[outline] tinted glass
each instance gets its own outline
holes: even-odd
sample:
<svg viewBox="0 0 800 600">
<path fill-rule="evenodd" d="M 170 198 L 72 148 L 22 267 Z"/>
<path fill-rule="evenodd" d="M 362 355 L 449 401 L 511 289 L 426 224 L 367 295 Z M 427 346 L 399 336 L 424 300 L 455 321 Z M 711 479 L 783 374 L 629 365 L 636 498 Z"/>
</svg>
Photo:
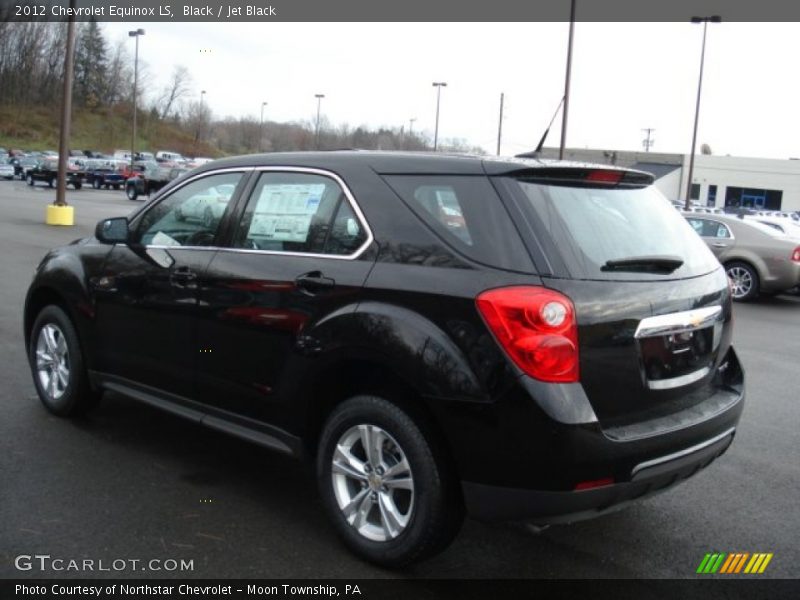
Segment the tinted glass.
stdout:
<svg viewBox="0 0 800 600">
<path fill-rule="evenodd" d="M 441 175 L 409 176 L 385 176 L 386 181 L 412 211 L 424 221 L 448 246 L 477 262 L 503 268 L 528 271 L 533 270 L 530 258 L 508 213 L 487 177 L 483 176 L 451 176 Z"/>
<path fill-rule="evenodd" d="M 723 224 L 716 221 L 712 221 L 704 219 L 692 218 L 686 219 L 698 234 L 703 237 L 724 238 L 728 238 L 732 237 L 727 227 Z"/>
<path fill-rule="evenodd" d="M 351 254 L 361 246 L 366 239 L 364 227 L 357 219 L 340 185 L 330 177 L 305 173 L 266 172 L 261 175 L 247 204 L 235 237 L 234 245 L 243 248 L 270 251 L 308 253 Z"/>
<path fill-rule="evenodd" d="M 602 189 L 586 187 L 553 186 L 519 180 L 509 180 L 522 192 L 523 208 L 541 228 L 541 232 L 550 237 L 549 245 L 557 249 L 572 277 L 590 279 L 642 279 L 688 277 L 708 273 L 719 267 L 719 263 L 701 239 L 661 193 L 652 186 L 638 189 Z M 680 258 L 684 264 L 672 272 L 661 274 L 603 270 L 607 262 L 649 256 L 666 256 Z"/>
<path fill-rule="evenodd" d="M 138 227 L 140 242 L 145 245 L 168 246 L 208 246 L 214 244 L 221 219 L 239 182 L 242 177 L 242 173 L 223 173 L 198 179 L 176 190 L 164 198 L 145 213 Z"/>
</svg>

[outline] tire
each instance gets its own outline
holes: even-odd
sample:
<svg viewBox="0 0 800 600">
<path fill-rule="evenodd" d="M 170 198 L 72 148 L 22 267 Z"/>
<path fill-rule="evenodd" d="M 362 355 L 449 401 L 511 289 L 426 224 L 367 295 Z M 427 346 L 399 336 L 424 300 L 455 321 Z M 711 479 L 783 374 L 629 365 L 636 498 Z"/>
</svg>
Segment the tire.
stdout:
<svg viewBox="0 0 800 600">
<path fill-rule="evenodd" d="M 128 185 L 130 186 L 126 186 L 126 196 L 127 196 L 129 200 L 135 201 L 136 200 L 138 196 L 138 192 L 135 186 L 136 185 Z"/>
<path fill-rule="evenodd" d="M 324 506 L 339 535 L 351 551 L 366 560 L 387 567 L 401 567 L 432 556 L 447 547 L 456 535 L 463 520 L 463 505 L 456 480 L 434 436 L 426 433 L 406 412 L 393 403 L 376 396 L 354 396 L 337 407 L 324 425 L 317 454 L 317 479 Z M 372 455 L 372 461 L 368 460 L 363 439 L 380 441 L 381 452 Z M 352 450 L 346 459 L 341 451 L 343 447 Z"/>
<path fill-rule="evenodd" d="M 29 354 L 29 361 L 37 393 L 44 406 L 52 413 L 64 417 L 76 416 L 84 413 L 95 405 L 100 397 L 100 392 L 93 391 L 90 387 L 77 333 L 70 319 L 62 309 L 55 305 L 48 305 L 40 311 L 31 330 Z"/>
<path fill-rule="evenodd" d="M 735 261 L 725 264 L 726 273 L 731 282 L 732 296 L 735 301 L 745 302 L 753 300 L 759 295 L 760 281 L 758 274 L 752 266 L 747 263 Z"/>
<path fill-rule="evenodd" d="M 92 187 L 96 190 L 100 190 L 101 188 L 101 182 L 98 180 L 100 179 L 95 178 L 92 182 Z"/>
<path fill-rule="evenodd" d="M 52 178 L 52 176 L 48 181 L 48 186 L 51 188 L 53 188 L 56 182 L 56 178 Z"/>
<path fill-rule="evenodd" d="M 29 174 L 28 176 L 27 174 L 27 183 L 29 186 L 33 186 L 34 185 L 34 181 L 33 176 Z"/>
<path fill-rule="evenodd" d="M 115 184 L 112 186 L 115 191 L 118 191 L 120 189 L 120 185 L 119 184 Z"/>
<path fill-rule="evenodd" d="M 75 190 L 79 190 L 82 189 L 82 183 L 78 182 L 72 184 Z"/>
</svg>

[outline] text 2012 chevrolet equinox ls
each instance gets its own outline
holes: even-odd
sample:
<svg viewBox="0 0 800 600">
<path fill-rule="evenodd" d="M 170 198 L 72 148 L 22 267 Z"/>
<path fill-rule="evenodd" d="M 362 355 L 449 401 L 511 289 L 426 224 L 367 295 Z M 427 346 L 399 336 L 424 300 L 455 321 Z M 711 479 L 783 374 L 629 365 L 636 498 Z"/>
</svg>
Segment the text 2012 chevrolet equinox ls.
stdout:
<svg viewBox="0 0 800 600">
<path fill-rule="evenodd" d="M 465 513 L 483 519 L 525 520 L 542 524 L 585 518 L 660 491 L 698 472 L 729 447 L 743 407 L 743 372 L 731 343 L 731 297 L 725 272 L 696 233 L 653 186 L 650 174 L 604 166 L 419 154 L 330 152 L 258 155 L 219 160 L 184 175 L 130 217 L 100 221 L 95 236 L 49 252 L 39 266 L 26 299 L 24 329 L 35 386 L 47 409 L 67 417 L 89 409 L 104 390 L 111 390 L 287 454 L 315 460 L 320 492 L 332 522 L 349 548 L 369 561 L 398 567 L 443 550 L 457 533 Z"/>
</svg>

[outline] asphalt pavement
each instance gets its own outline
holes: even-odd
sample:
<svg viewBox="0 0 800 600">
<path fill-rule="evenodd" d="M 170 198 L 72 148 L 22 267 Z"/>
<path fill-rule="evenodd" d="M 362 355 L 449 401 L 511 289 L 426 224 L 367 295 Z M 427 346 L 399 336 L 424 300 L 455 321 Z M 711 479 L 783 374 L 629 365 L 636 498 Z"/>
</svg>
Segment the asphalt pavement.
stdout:
<svg viewBox="0 0 800 600">
<path fill-rule="evenodd" d="M 0 525 L 0 577 L 89 577 L 119 576 L 217 578 L 367 578 L 378 577 L 475 578 L 692 578 L 706 552 L 770 552 L 775 554 L 762 578 L 795 578 L 800 560 L 800 395 L 798 389 L 800 346 L 800 297 L 785 295 L 736 306 L 734 341 L 747 373 L 747 403 L 733 447 L 710 467 L 678 487 L 625 510 L 590 521 L 555 527 L 534 535 L 517 525 L 489 525 L 468 520 L 453 545 L 440 556 L 402 572 L 391 572 L 363 563 L 344 550 L 322 512 L 311 476 L 299 463 L 112 394 L 91 415 L 73 422 L 50 416 L 36 398 L 24 351 L 22 331 L 23 299 L 35 267 L 47 249 L 90 234 L 100 218 L 124 215 L 141 205 L 127 200 L 121 191 L 69 190 L 66 197 L 76 210 L 75 227 L 44 226 L 45 206 L 54 199 L 54 190 L 0 179 Z M 20 572 L 13 566 L 17 555 L 45 554 L 69 560 L 168 559 L 193 561 L 193 571 L 49 572 Z"/>
</svg>

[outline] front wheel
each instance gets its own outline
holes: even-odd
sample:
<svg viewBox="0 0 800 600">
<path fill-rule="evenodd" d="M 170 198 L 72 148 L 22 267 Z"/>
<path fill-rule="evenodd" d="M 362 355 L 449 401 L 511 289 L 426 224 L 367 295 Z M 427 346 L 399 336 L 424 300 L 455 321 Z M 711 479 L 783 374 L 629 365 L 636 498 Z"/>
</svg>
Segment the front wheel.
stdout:
<svg viewBox="0 0 800 600">
<path fill-rule="evenodd" d="M 34 180 L 33 176 L 29 174 L 27 177 L 27 183 L 29 186 L 33 186 L 34 184 Z"/>
<path fill-rule="evenodd" d="M 73 183 L 74 190 L 80 190 L 82 187 L 82 183 L 78 182 Z"/>
<path fill-rule="evenodd" d="M 134 184 L 126 187 L 126 194 L 129 200 L 135 201 L 136 200 L 138 196 L 138 192 Z"/>
<path fill-rule="evenodd" d="M 371 562 L 390 567 L 401 567 L 434 555 L 444 549 L 456 535 L 463 519 L 463 507 L 456 482 L 439 447 L 403 409 L 382 398 L 374 396 L 356 396 L 346 401 L 334 410 L 324 427 L 320 441 L 317 462 L 318 483 L 325 507 L 343 541 L 354 553 Z"/>
<path fill-rule="evenodd" d="M 36 389 L 40 399 L 47 409 L 58 416 L 73 416 L 84 413 L 94 405 L 99 398 L 99 393 L 90 388 L 77 333 L 70 319 L 62 309 L 55 305 L 48 305 L 37 316 L 30 334 L 29 360 Z"/>
<path fill-rule="evenodd" d="M 732 296 L 734 300 L 744 302 L 752 300 L 757 297 L 759 293 L 760 281 L 758 275 L 753 267 L 746 263 L 742 262 L 732 262 L 725 265 L 726 272 L 731 284 Z"/>
</svg>

